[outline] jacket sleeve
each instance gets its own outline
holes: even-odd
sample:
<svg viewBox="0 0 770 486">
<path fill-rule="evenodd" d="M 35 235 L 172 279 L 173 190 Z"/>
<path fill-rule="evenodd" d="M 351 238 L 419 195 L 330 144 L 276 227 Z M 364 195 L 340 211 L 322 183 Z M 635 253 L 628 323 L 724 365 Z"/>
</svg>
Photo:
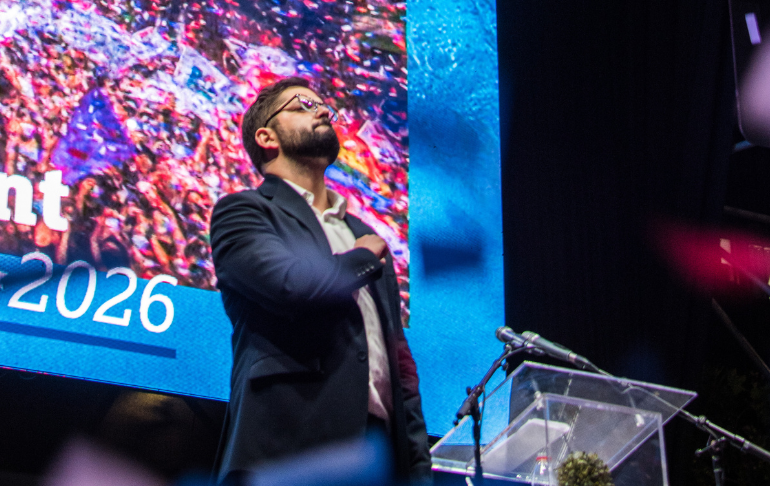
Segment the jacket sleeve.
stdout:
<svg viewBox="0 0 770 486">
<path fill-rule="evenodd" d="M 432 484 L 431 458 L 428 445 L 428 438 L 421 403 L 421 397 L 419 391 L 419 380 L 416 365 L 402 329 L 398 328 L 397 337 L 397 347 L 399 371 L 404 402 L 404 408 L 409 446 L 410 468 L 410 479 L 412 484 L 417 485 Z"/>
<path fill-rule="evenodd" d="M 219 287 L 224 286 L 239 293 L 277 315 L 285 315 L 311 307 L 335 303 L 350 298 L 352 292 L 376 279 L 382 271 L 382 263 L 371 251 L 361 248 L 335 255 L 322 251 L 309 233 L 292 235 L 290 245 L 286 235 L 280 235 L 276 227 L 276 208 L 271 207 L 254 192 L 248 191 L 227 196 L 218 202 L 212 214 L 211 233 L 212 253 Z"/>
</svg>

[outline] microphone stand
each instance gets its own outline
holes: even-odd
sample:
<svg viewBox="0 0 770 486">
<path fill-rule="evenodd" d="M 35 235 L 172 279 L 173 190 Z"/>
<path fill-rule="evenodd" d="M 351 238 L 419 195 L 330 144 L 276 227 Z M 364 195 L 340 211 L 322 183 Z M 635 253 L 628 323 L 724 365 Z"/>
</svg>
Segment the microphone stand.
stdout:
<svg viewBox="0 0 770 486">
<path fill-rule="evenodd" d="M 659 396 L 645 389 L 634 386 L 628 386 L 628 390 L 632 388 L 638 390 L 668 407 L 679 412 L 675 414 L 694 425 L 699 429 L 709 434 L 710 438 L 707 446 L 696 451 L 695 455 L 699 457 L 706 452 L 710 452 L 712 457 L 712 466 L 716 486 L 724 486 L 724 470 L 721 464 L 721 459 L 725 444 L 729 443 L 744 453 L 748 453 L 770 463 L 770 452 L 738 435 L 731 432 L 715 424 L 702 415 L 697 417 L 684 409 L 679 409 Z M 613 378 L 617 377 L 596 367 L 597 373 Z"/>
<path fill-rule="evenodd" d="M 497 358 L 482 379 L 480 383 L 473 387 L 466 387 L 467 397 L 457 412 L 454 422 L 455 427 L 463 417 L 470 415 L 473 421 L 474 455 L 475 464 L 474 481 L 477 486 L 481 486 L 484 482 L 482 465 L 481 464 L 481 424 L 482 416 L 479 404 L 479 397 L 483 394 L 486 385 L 494 373 L 498 368 L 503 367 L 505 370 L 505 361 L 511 356 L 519 352 L 527 350 L 527 347 L 513 349 L 510 344 L 506 344 L 505 349 L 501 356 Z"/>
<path fill-rule="evenodd" d="M 724 480 L 724 470 L 721 465 L 721 459 L 724 448 L 724 444 L 726 440 L 724 437 L 717 439 L 710 437 L 706 447 L 696 450 L 695 455 L 698 457 L 707 452 L 711 452 L 712 466 L 716 486 L 723 486 Z"/>
<path fill-rule="evenodd" d="M 711 452 L 712 458 L 712 465 L 715 477 L 716 486 L 722 486 L 724 483 L 724 471 L 721 466 L 721 454 L 724 449 L 724 444 L 727 443 L 737 448 L 744 453 L 748 453 L 765 461 L 770 463 L 770 452 L 762 448 L 740 436 L 732 433 L 725 429 L 711 422 L 704 416 L 696 417 L 685 410 L 681 410 L 683 418 L 694 424 L 698 428 L 708 433 L 711 437 L 708 446 L 695 452 L 697 457 L 706 452 Z"/>
<path fill-rule="evenodd" d="M 628 389 L 632 388 L 640 391 L 674 410 L 679 410 L 676 414 L 708 434 L 710 438 L 707 446 L 694 452 L 698 457 L 707 452 L 711 452 L 712 466 L 716 486 L 724 486 L 724 470 L 721 464 L 721 459 L 725 444 L 729 444 L 737 448 L 742 452 L 751 454 L 765 461 L 770 463 L 770 452 L 738 435 L 731 432 L 715 424 L 702 415 L 697 417 L 683 409 L 679 409 L 659 396 L 645 389 L 629 385 Z M 617 377 L 594 366 L 597 373 L 613 378 Z"/>
</svg>

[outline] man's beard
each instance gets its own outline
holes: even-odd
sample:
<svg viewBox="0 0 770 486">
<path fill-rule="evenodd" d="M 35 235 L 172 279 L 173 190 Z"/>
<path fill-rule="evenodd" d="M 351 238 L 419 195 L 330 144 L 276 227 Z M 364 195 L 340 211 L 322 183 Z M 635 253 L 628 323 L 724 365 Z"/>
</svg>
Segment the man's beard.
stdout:
<svg viewBox="0 0 770 486">
<path fill-rule="evenodd" d="M 335 131 L 328 122 L 320 122 L 329 128 L 317 130 L 318 126 L 308 130 L 297 130 L 290 132 L 283 129 L 280 125 L 276 125 L 275 130 L 283 152 L 288 157 L 296 161 L 301 161 L 310 158 L 325 158 L 328 166 L 335 161 L 340 151 L 340 143 Z"/>
</svg>

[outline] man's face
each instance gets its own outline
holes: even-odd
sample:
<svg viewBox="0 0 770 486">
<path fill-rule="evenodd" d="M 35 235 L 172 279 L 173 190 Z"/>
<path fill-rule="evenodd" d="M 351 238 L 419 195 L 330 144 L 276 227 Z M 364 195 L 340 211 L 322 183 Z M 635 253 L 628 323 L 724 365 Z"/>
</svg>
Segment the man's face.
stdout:
<svg viewBox="0 0 770 486">
<path fill-rule="evenodd" d="M 271 124 L 275 131 L 283 153 L 290 158 L 296 161 L 301 161 L 311 158 L 324 158 L 328 164 L 334 163 L 340 150 L 340 143 L 328 117 L 328 111 L 320 106 L 316 112 L 304 110 L 295 95 L 300 94 L 321 103 L 321 98 L 311 90 L 303 87 L 292 87 L 282 93 L 279 100 L 278 106 L 291 99 L 288 105 L 279 113 L 275 116 Z"/>
</svg>

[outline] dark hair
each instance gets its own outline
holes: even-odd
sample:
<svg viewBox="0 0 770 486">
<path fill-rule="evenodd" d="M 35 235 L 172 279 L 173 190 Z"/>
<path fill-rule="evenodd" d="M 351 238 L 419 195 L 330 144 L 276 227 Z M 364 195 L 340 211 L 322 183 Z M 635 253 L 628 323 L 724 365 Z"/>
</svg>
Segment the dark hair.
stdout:
<svg viewBox="0 0 770 486">
<path fill-rule="evenodd" d="M 248 109 L 243 117 L 241 130 L 242 134 L 243 145 L 253 164 L 260 174 L 263 174 L 262 167 L 266 161 L 265 151 L 255 142 L 255 134 L 258 129 L 264 126 L 265 122 L 278 106 L 278 99 L 284 90 L 293 87 L 301 87 L 310 88 L 310 80 L 298 77 L 289 77 L 267 86 L 262 89 L 254 103 Z"/>
</svg>

